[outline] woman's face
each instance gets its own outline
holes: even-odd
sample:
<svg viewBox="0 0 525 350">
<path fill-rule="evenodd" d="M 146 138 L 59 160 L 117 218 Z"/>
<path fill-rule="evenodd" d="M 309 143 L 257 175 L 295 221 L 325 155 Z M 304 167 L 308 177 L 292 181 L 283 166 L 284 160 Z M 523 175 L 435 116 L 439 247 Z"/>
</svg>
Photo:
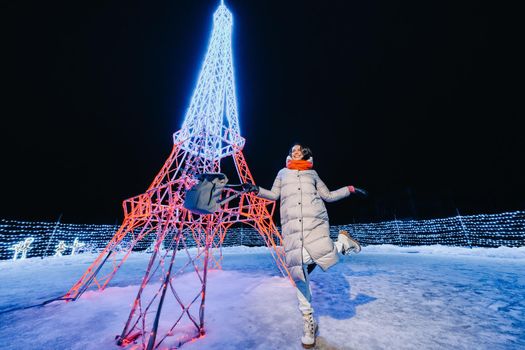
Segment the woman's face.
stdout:
<svg viewBox="0 0 525 350">
<path fill-rule="evenodd" d="M 294 145 L 292 149 L 291 156 L 292 160 L 301 160 L 303 157 L 302 149 L 300 145 Z"/>
</svg>

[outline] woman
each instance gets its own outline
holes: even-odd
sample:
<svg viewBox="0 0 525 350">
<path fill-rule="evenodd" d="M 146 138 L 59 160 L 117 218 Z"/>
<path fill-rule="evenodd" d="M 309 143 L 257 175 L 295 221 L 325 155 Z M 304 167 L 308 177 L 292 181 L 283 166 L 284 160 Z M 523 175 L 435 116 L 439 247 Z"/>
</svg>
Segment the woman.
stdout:
<svg viewBox="0 0 525 350">
<path fill-rule="evenodd" d="M 315 344 L 315 336 L 317 325 L 313 316 L 313 309 L 311 305 L 311 293 L 309 285 L 309 273 L 318 265 L 325 271 L 339 261 L 338 253 L 346 254 L 352 251 L 359 252 L 361 248 L 356 240 L 351 238 L 346 231 L 340 231 L 338 240 L 334 243 L 329 236 L 329 224 L 327 212 L 323 201 L 332 202 L 347 197 L 353 193 L 366 194 L 366 191 L 351 186 L 347 186 L 331 192 L 313 169 L 313 158 L 310 149 L 299 144 L 294 144 L 286 160 L 286 167 L 280 170 L 274 182 L 271 190 L 249 184 L 244 184 L 251 192 L 256 192 L 259 197 L 275 201 L 280 199 L 280 212 L 282 233 L 284 244 L 286 264 L 296 284 L 299 308 L 303 315 L 304 323 L 304 334 L 301 340 L 304 348 L 312 348 Z"/>
</svg>

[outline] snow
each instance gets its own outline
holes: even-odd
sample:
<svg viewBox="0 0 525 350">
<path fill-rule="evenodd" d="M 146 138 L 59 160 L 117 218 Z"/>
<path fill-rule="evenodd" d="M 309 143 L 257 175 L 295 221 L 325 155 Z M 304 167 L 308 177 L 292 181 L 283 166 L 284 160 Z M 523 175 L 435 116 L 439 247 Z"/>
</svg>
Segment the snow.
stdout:
<svg viewBox="0 0 525 350">
<path fill-rule="evenodd" d="M 437 246 L 400 247 L 384 245 L 364 247 L 360 254 L 342 258 L 341 263 L 324 273 L 318 268 L 312 275 L 313 303 L 319 323 L 318 349 L 525 349 L 525 248 L 468 248 Z M 232 247 L 223 249 L 223 270 L 209 271 L 206 304 L 206 336 L 194 342 L 185 344 L 182 349 L 301 349 L 302 319 L 296 308 L 295 291 L 286 279 L 280 275 L 267 248 Z M 0 314 L 0 333 L 5 349 L 118 349 L 113 338 L 122 331 L 150 254 L 138 253 L 131 256 L 106 290 L 86 292 L 78 301 L 70 303 L 57 302 L 44 306 Z M 0 310 L 35 304 L 62 294 L 67 291 L 94 259 L 93 254 L 51 258 L 0 262 Z M 179 285 L 190 290 L 194 281 L 183 275 L 179 280 Z M 177 305 L 165 305 L 167 311 Z M 181 295 L 192 294 L 181 289 Z"/>
<path fill-rule="evenodd" d="M 487 257 L 516 259 L 525 259 L 525 247 L 507 247 L 503 246 L 496 248 L 490 248 L 474 247 L 470 248 L 439 245 L 421 246 L 413 246 L 403 247 L 387 244 L 379 245 L 368 246 L 364 248 L 368 253 L 414 253 L 438 255 L 450 255 Z"/>
</svg>

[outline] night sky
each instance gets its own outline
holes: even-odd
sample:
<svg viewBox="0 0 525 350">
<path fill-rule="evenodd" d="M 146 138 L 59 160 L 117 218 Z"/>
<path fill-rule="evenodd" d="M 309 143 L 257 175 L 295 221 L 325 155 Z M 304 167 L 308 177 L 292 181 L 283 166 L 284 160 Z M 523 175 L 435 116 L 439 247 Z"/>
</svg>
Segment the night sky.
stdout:
<svg viewBox="0 0 525 350">
<path fill-rule="evenodd" d="M 525 209 L 523 116 L 522 38 L 519 12 L 498 2 L 460 1 L 229 1 L 225 2 L 234 15 L 233 48 L 241 131 L 247 141 L 244 152 L 257 184 L 270 187 L 293 142 L 299 141 L 311 147 L 319 175 L 331 189 L 351 184 L 369 190 L 369 199 L 352 198 L 327 205 L 332 224 L 411 218 L 420 219 L 464 214 L 491 213 Z M 122 219 L 121 200 L 144 192 L 172 150 L 172 133 L 180 128 L 208 44 L 213 13 L 219 1 L 71 1 L 66 3 L 13 1 L 2 5 L 2 129 L 1 146 L 3 191 L 0 218 L 51 221 L 63 214 L 62 222 L 114 224 Z"/>
</svg>

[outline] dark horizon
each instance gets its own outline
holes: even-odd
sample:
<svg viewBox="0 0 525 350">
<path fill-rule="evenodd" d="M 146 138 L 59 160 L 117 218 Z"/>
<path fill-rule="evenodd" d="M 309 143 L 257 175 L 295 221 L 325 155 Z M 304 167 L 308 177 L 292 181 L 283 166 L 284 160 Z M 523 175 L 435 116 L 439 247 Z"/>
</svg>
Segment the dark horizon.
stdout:
<svg viewBox="0 0 525 350">
<path fill-rule="evenodd" d="M 350 184 L 369 190 L 369 199 L 351 198 L 327 205 L 332 224 L 411 218 L 417 219 L 509 211 L 525 210 L 523 112 L 519 91 L 522 84 L 518 11 L 472 1 L 435 3 L 376 1 L 363 3 L 343 1 L 246 2 L 224 1 L 234 15 L 233 50 L 241 131 L 246 140 L 244 153 L 257 184 L 269 189 L 293 142 L 299 141 L 312 148 L 316 170 L 331 190 Z M 173 132 L 180 128 L 207 48 L 213 14 L 220 1 L 163 1 L 152 4 L 133 2 L 70 3 L 63 5 L 13 2 L 3 6 L 4 84 L 2 155 L 4 192 L 0 218 L 39 221 L 56 221 L 61 214 L 63 222 L 111 224 L 122 221 L 121 201 L 144 192 L 171 152 Z"/>
</svg>

